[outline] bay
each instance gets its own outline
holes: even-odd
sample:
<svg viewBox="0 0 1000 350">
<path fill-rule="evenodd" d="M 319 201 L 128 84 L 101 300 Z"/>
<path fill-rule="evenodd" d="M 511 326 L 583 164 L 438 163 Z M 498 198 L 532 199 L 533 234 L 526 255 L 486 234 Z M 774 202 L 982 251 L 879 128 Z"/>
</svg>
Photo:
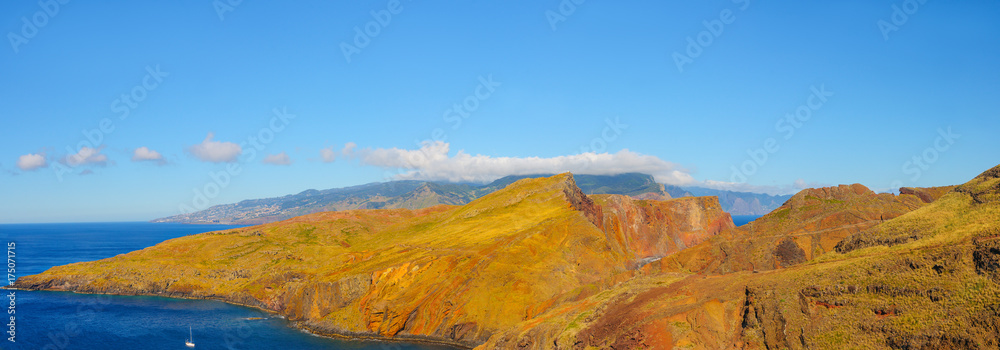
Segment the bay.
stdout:
<svg viewBox="0 0 1000 350">
<path fill-rule="evenodd" d="M 453 349 L 447 346 L 334 339 L 314 335 L 295 329 L 286 319 L 257 309 L 233 305 L 218 301 L 177 299 L 148 296 L 117 296 L 37 291 L 15 291 L 15 342 L 10 342 L 8 333 L 0 344 L 0 349 L 187 349 L 184 344 L 190 326 L 197 349 L 395 349 L 434 350 Z M 169 239 L 204 232 L 228 229 L 241 226 L 127 222 L 111 223 L 23 224 L 0 224 L 0 242 L 13 245 L 15 277 L 40 273 L 51 267 L 77 262 L 102 259 L 151 246 Z M 9 324 L 9 314 L 3 318 Z"/>
</svg>

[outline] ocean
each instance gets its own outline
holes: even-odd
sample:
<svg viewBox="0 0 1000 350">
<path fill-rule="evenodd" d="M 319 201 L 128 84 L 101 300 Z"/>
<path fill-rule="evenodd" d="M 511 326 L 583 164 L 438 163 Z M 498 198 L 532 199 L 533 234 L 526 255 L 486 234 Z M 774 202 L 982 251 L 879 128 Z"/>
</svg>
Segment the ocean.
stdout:
<svg viewBox="0 0 1000 350">
<path fill-rule="evenodd" d="M 738 226 L 742 226 L 757 219 L 761 217 L 760 215 L 732 215 L 732 219 L 735 225 Z"/>
<path fill-rule="evenodd" d="M 5 334 L 0 349 L 56 350 L 61 349 L 189 349 L 184 344 L 190 329 L 197 349 L 410 349 L 435 350 L 454 349 L 446 346 L 332 339 L 308 334 L 290 326 L 287 320 L 256 309 L 228 304 L 219 301 L 175 299 L 159 297 L 93 295 L 64 292 L 5 291 L 8 315 L 3 318 Z M 8 269 L 13 266 L 15 277 L 40 273 L 51 267 L 76 262 L 97 260 L 148 247 L 169 239 L 203 232 L 227 229 L 240 226 L 133 222 L 127 223 L 25 224 L 0 224 L 0 240 L 8 246 Z M 11 342 L 10 315 L 15 317 Z M 11 292 L 14 299 L 11 307 Z"/>
</svg>

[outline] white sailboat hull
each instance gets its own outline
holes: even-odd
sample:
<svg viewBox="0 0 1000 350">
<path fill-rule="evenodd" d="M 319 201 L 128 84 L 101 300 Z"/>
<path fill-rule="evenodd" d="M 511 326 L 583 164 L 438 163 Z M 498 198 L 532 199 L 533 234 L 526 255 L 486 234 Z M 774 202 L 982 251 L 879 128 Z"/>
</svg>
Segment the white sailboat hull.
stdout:
<svg viewBox="0 0 1000 350">
<path fill-rule="evenodd" d="M 196 346 L 195 345 L 193 342 L 193 334 L 191 330 L 191 328 L 189 325 L 189 338 L 185 341 L 185 345 L 188 347 L 192 348 Z"/>
</svg>

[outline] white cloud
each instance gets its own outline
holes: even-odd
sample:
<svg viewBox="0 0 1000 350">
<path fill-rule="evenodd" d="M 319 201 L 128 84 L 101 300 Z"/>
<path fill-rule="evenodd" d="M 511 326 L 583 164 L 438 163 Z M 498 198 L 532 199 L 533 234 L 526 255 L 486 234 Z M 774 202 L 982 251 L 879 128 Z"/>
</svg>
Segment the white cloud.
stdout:
<svg viewBox="0 0 1000 350">
<path fill-rule="evenodd" d="M 242 152 L 241 148 L 238 144 L 231 142 L 226 142 L 212 141 L 214 133 L 208 133 L 207 137 L 199 144 L 189 147 L 188 151 L 200 160 L 204 161 L 217 163 L 228 162 L 234 162 Z"/>
<path fill-rule="evenodd" d="M 334 162 L 336 158 L 336 153 L 333 149 L 333 147 L 328 147 L 330 148 L 325 148 L 320 150 L 321 158 L 322 161 L 326 163 Z"/>
<path fill-rule="evenodd" d="M 280 152 L 282 153 L 268 155 L 264 158 L 262 162 L 266 164 L 281 165 L 290 165 L 292 162 L 289 156 L 284 152 Z"/>
<path fill-rule="evenodd" d="M 487 182 L 509 175 L 523 175 L 571 172 L 577 174 L 607 175 L 634 172 L 651 174 L 658 182 L 677 185 L 687 185 L 695 182 L 688 172 L 676 165 L 653 156 L 623 150 L 613 154 L 591 152 L 574 155 L 547 158 L 535 157 L 494 157 L 482 155 L 471 155 L 459 150 L 453 157 L 448 155 L 450 146 L 447 142 L 425 142 L 419 150 L 409 150 L 396 148 L 384 149 L 365 149 L 356 153 L 363 164 L 386 168 L 403 170 L 394 177 L 399 179 L 441 180 L 459 182 Z"/>
<path fill-rule="evenodd" d="M 19 156 L 17 163 L 16 162 L 17 167 L 23 171 L 28 171 L 35 170 L 47 166 L 47 162 L 44 154 L 28 154 Z"/>
<path fill-rule="evenodd" d="M 132 161 L 154 161 L 160 164 L 166 163 L 163 156 L 158 152 L 144 146 L 138 148 L 134 150 L 133 154 Z"/>
<path fill-rule="evenodd" d="M 808 185 L 805 180 L 804 180 L 800 178 L 794 181 L 793 186 L 797 189 L 804 189 L 808 187 Z"/>
<path fill-rule="evenodd" d="M 69 165 L 74 167 L 76 166 L 89 164 L 104 165 L 107 163 L 108 159 L 106 155 L 100 153 L 103 147 L 97 149 L 84 146 L 79 149 L 77 154 L 65 156 L 64 162 Z"/>
<path fill-rule="evenodd" d="M 344 156 L 353 156 L 354 152 L 354 150 L 357 146 L 357 144 L 353 142 L 347 142 L 341 151 Z"/>
</svg>

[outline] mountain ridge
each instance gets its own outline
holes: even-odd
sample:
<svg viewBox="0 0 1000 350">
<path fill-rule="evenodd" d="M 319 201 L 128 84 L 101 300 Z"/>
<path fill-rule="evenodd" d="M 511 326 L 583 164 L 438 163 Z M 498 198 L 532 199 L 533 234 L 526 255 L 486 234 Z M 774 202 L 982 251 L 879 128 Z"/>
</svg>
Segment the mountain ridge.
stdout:
<svg viewBox="0 0 1000 350">
<path fill-rule="evenodd" d="M 227 224 L 258 224 L 278 221 L 315 212 L 360 209 L 422 208 L 440 204 L 461 205 L 522 179 L 548 177 L 556 174 L 509 175 L 484 185 L 411 180 L 405 180 L 375 183 L 323 190 L 308 189 L 295 194 L 276 197 L 244 200 L 236 203 L 216 205 L 200 211 L 155 219 L 150 222 L 210 223 Z M 685 196 L 718 196 L 724 210 L 734 215 L 762 215 L 776 208 L 790 196 L 774 196 L 753 193 L 724 191 L 693 187 L 689 191 L 676 186 L 659 184 L 650 175 L 637 173 L 625 173 L 614 175 L 574 175 L 579 187 L 587 194 L 619 194 L 641 199 L 665 200 Z"/>
</svg>

